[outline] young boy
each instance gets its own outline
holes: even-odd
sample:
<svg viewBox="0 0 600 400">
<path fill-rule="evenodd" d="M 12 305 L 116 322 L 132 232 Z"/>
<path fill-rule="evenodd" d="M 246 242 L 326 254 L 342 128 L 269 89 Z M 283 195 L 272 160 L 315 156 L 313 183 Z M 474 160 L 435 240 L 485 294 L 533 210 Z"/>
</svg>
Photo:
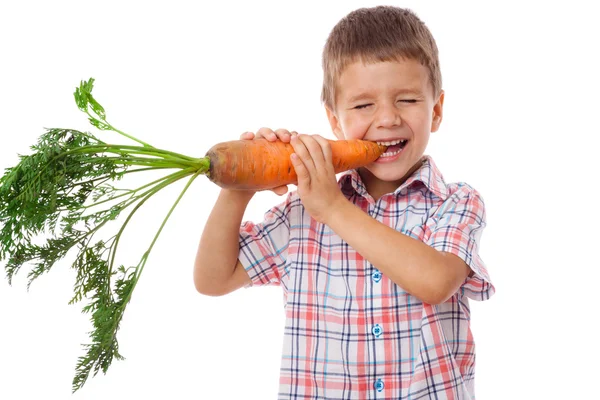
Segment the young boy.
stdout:
<svg viewBox="0 0 600 400">
<path fill-rule="evenodd" d="M 475 346 L 470 329 L 469 299 L 486 300 L 495 292 L 478 251 L 480 235 L 485 225 L 484 203 L 476 190 L 464 183 L 446 184 L 431 158 L 424 155 L 430 133 L 437 131 L 441 123 L 444 98 L 436 44 L 428 29 L 412 12 L 390 6 L 355 10 L 339 22 L 331 32 L 323 53 L 324 80 L 322 97 L 331 127 L 337 139 L 362 139 L 383 143 L 389 147 L 377 161 L 363 168 L 343 173 L 338 181 L 332 167 L 330 146 L 322 137 L 266 129 L 242 135 L 245 140 L 260 137 L 291 142 L 295 152 L 291 159 L 298 176 L 297 191 L 288 194 L 285 201 L 268 212 L 262 224 L 240 223 L 253 192 L 222 190 L 207 223 L 199 247 L 193 278 L 199 292 L 208 295 L 223 295 L 245 286 L 270 284 L 281 285 L 285 295 L 286 321 L 279 390 L 279 399 L 474 399 Z M 274 189 L 277 194 L 287 193 L 287 186 Z"/>
</svg>

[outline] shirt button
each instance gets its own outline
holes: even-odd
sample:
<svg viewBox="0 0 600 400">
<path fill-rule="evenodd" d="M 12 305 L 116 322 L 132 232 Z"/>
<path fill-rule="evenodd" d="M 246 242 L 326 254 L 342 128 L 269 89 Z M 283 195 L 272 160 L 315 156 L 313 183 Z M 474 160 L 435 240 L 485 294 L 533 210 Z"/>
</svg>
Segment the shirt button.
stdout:
<svg viewBox="0 0 600 400">
<path fill-rule="evenodd" d="M 383 333 L 383 329 L 382 329 L 381 325 L 377 324 L 373 326 L 372 330 L 373 336 L 374 334 L 377 338 L 378 337 Z"/>
<path fill-rule="evenodd" d="M 372 273 L 372 277 L 373 281 L 377 283 L 382 279 L 382 275 L 380 271 L 376 270 L 376 271 Z"/>
<path fill-rule="evenodd" d="M 374 387 L 378 392 L 381 392 L 384 388 L 384 382 L 380 379 L 379 379 L 375 382 Z"/>
</svg>

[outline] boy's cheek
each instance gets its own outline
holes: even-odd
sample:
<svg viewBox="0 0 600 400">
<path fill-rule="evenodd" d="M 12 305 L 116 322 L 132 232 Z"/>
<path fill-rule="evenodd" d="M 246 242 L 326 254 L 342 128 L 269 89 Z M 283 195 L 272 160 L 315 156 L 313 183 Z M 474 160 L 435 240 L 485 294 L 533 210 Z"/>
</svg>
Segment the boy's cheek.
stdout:
<svg viewBox="0 0 600 400">
<path fill-rule="evenodd" d="M 368 126 L 364 126 L 366 127 L 353 127 L 353 129 L 350 129 L 348 134 L 346 135 L 347 139 L 358 139 L 362 140 L 367 138 L 366 137 L 368 132 Z"/>
<path fill-rule="evenodd" d="M 333 132 L 335 136 L 338 140 L 345 140 L 347 138 L 342 129 L 337 129 Z"/>
<path fill-rule="evenodd" d="M 369 124 L 363 121 L 359 120 L 350 119 L 342 121 L 341 125 L 342 131 L 341 135 L 336 134 L 337 139 L 363 139 L 368 132 Z"/>
</svg>

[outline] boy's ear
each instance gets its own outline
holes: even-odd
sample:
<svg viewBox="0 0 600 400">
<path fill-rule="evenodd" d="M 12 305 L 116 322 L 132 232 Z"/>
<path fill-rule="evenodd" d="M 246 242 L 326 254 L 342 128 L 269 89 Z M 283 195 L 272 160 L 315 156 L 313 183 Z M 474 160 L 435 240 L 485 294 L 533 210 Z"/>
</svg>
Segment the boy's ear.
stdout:
<svg viewBox="0 0 600 400">
<path fill-rule="evenodd" d="M 325 108 L 328 120 L 330 124 L 331 128 L 337 139 L 343 140 L 344 138 L 343 132 L 340 125 L 339 120 L 333 111 L 327 106 L 325 106 Z"/>
<path fill-rule="evenodd" d="M 433 108 L 431 131 L 432 132 L 436 132 L 439 128 L 441 124 L 443 116 L 443 106 L 444 98 L 445 94 L 443 90 L 440 93 L 439 97 Z"/>
</svg>

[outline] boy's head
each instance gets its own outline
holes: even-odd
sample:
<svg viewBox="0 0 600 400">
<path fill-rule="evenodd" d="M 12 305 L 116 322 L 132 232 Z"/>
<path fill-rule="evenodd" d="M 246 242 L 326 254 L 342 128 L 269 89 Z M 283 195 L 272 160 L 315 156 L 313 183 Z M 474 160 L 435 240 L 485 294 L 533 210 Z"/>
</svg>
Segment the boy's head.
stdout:
<svg viewBox="0 0 600 400">
<path fill-rule="evenodd" d="M 323 51 L 322 64 L 324 75 L 321 99 L 329 109 L 335 110 L 336 88 L 340 76 L 345 67 L 354 62 L 359 61 L 366 63 L 372 63 L 380 61 L 399 61 L 403 59 L 412 59 L 417 61 L 427 68 L 433 96 L 439 96 L 442 86 L 442 80 L 436 43 L 428 28 L 412 11 L 390 6 L 380 6 L 372 8 L 362 8 L 354 11 L 338 22 L 331 32 Z"/>
<path fill-rule="evenodd" d="M 388 193 L 403 183 L 419 165 L 427 145 L 430 133 L 436 131 L 441 123 L 444 94 L 441 88 L 441 78 L 437 47 L 429 30 L 413 12 L 395 7 L 380 6 L 374 8 L 360 9 L 350 13 L 334 27 L 326 43 L 323 54 L 324 78 L 322 96 L 332 130 L 339 139 L 360 139 L 380 142 L 388 146 L 387 152 L 375 162 L 359 170 L 369 193 Z"/>
</svg>

